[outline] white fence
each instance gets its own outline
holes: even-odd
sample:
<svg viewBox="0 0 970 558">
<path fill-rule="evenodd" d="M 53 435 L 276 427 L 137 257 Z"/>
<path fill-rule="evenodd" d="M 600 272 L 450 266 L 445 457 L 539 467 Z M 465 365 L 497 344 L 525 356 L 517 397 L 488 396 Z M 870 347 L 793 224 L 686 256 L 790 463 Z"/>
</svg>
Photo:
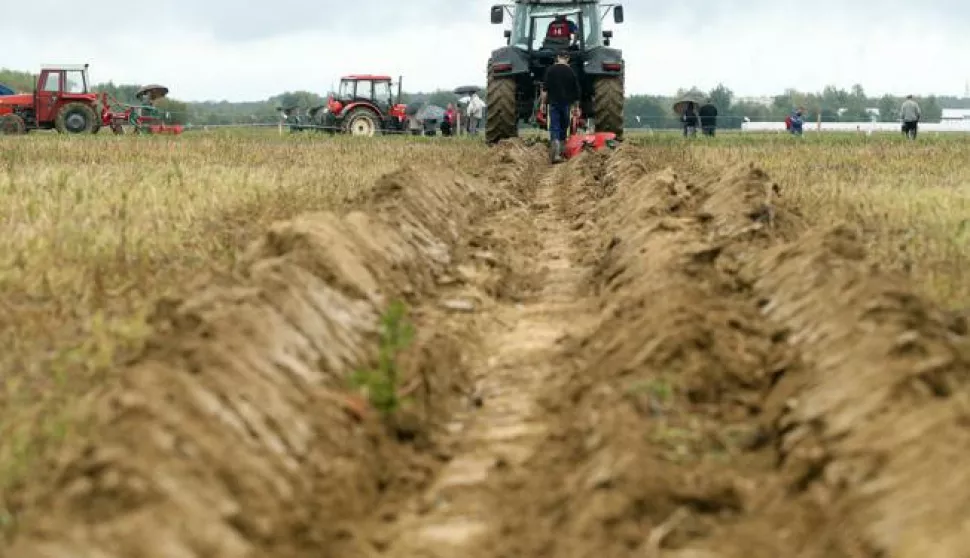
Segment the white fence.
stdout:
<svg viewBox="0 0 970 558">
<path fill-rule="evenodd" d="M 802 128 L 806 133 L 819 131 L 824 132 L 860 132 L 864 133 L 875 132 L 888 132 L 901 133 L 901 123 L 897 122 L 823 122 L 819 123 L 805 121 Z M 970 120 L 963 121 L 919 123 L 919 133 L 926 132 L 970 133 Z M 741 128 L 743 132 L 786 132 L 785 122 L 743 122 Z"/>
</svg>

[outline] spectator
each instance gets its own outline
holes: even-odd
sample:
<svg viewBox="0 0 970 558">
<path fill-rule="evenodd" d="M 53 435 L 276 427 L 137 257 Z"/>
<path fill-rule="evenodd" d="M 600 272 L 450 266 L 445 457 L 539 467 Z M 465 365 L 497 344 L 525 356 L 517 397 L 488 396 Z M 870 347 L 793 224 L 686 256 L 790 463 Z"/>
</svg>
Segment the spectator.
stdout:
<svg viewBox="0 0 970 558">
<path fill-rule="evenodd" d="M 683 133 L 684 137 L 695 136 L 699 121 L 696 106 L 694 102 L 688 102 L 688 103 L 681 118 L 683 125 Z"/>
<path fill-rule="evenodd" d="M 714 137 L 717 124 L 717 108 L 712 104 L 706 104 L 700 108 L 698 113 L 700 118 L 702 134 Z"/>
<path fill-rule="evenodd" d="M 902 121 L 902 133 L 912 140 L 916 138 L 918 128 L 918 124 L 921 118 L 921 111 L 919 106 L 913 98 L 913 95 L 908 95 L 906 99 L 902 104 L 900 109 Z"/>
<path fill-rule="evenodd" d="M 451 136 L 453 132 L 455 124 L 456 111 L 453 104 L 449 103 L 445 111 L 441 126 L 442 136 Z"/>
<path fill-rule="evenodd" d="M 477 92 L 472 94 L 467 107 L 467 115 L 469 120 L 468 125 L 468 130 L 469 134 L 473 135 L 477 134 L 478 129 L 481 120 L 484 114 L 485 104 L 480 98 Z"/>
<path fill-rule="evenodd" d="M 803 126 L 804 122 L 803 115 L 804 108 L 798 107 L 789 118 L 790 125 L 789 130 L 792 135 L 799 136 L 803 135 Z"/>
</svg>

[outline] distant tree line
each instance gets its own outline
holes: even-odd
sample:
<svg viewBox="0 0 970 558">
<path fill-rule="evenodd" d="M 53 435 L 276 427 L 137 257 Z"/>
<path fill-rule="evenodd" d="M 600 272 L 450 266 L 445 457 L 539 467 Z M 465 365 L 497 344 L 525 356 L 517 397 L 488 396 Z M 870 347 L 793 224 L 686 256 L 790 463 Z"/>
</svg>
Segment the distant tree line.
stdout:
<svg viewBox="0 0 970 558">
<path fill-rule="evenodd" d="M 679 90 L 675 96 L 633 95 L 628 97 L 625 109 L 626 127 L 675 127 L 679 125 L 677 116 L 672 112 L 672 106 L 677 100 L 688 98 L 715 105 L 718 109 L 718 126 L 728 128 L 740 128 L 745 118 L 754 121 L 780 121 L 799 107 L 804 108 L 806 121 L 815 122 L 821 117 L 822 122 L 867 122 L 874 118 L 879 121 L 890 122 L 899 121 L 899 109 L 903 98 L 886 95 L 879 97 L 868 97 L 861 85 L 855 85 L 849 91 L 830 86 L 817 93 L 808 93 L 790 89 L 779 95 L 772 96 L 768 104 L 737 99 L 733 91 L 722 84 L 707 92 L 702 91 L 695 87 Z M 970 98 L 926 96 L 914 97 L 921 106 L 924 122 L 940 121 L 943 108 L 970 108 Z M 876 109 L 877 114 L 869 109 Z"/>
<path fill-rule="evenodd" d="M 677 117 L 671 107 L 678 99 L 689 98 L 713 104 L 718 108 L 720 128 L 740 128 L 745 118 L 754 121 L 781 121 L 797 107 L 804 107 L 807 121 L 814 122 L 820 117 L 825 122 L 857 122 L 870 120 L 874 117 L 869 109 L 878 109 L 878 120 L 889 122 L 898 120 L 898 112 L 902 99 L 888 95 L 869 97 L 860 84 L 847 90 L 830 86 L 817 93 L 800 92 L 792 88 L 772 97 L 768 104 L 740 100 L 727 86 L 719 85 L 708 92 L 695 87 L 678 90 L 674 96 L 650 95 L 629 95 L 625 109 L 626 127 L 643 127 L 666 128 L 679 126 Z M 183 102 L 170 97 L 159 103 L 159 108 L 169 111 L 173 122 L 208 125 L 276 122 L 278 118 L 278 108 L 292 106 L 307 108 L 324 104 L 326 96 L 306 91 L 288 91 L 262 101 L 244 102 L 213 101 L 197 102 Z M 939 121 L 943 108 L 970 108 L 970 98 L 942 96 L 917 97 L 926 122 Z M 432 92 L 404 92 L 401 100 L 406 103 L 425 102 L 443 107 L 458 100 L 458 96 L 446 89 Z M 0 82 L 20 91 L 33 91 L 35 77 L 29 73 L 0 69 Z M 139 85 L 118 85 L 108 82 L 92 86 L 95 91 L 105 91 L 124 103 L 137 103 L 134 95 Z"/>
</svg>

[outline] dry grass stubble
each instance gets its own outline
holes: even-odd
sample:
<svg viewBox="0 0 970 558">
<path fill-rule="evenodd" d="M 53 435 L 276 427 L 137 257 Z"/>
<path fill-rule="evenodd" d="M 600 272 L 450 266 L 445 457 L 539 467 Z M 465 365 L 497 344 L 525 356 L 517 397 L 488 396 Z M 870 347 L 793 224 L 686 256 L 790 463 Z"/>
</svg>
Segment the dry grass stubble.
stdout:
<svg viewBox="0 0 970 558">
<path fill-rule="evenodd" d="M 112 382 L 117 362 L 135 351 L 148 333 L 145 316 L 159 295 L 184 293 L 192 277 L 205 270 L 228 270 L 240 249 L 274 222 L 308 211 L 348 207 L 357 204 L 377 177 L 406 161 L 433 166 L 456 163 L 477 157 L 481 150 L 468 142 L 407 142 L 394 139 L 370 141 L 226 136 L 183 137 L 176 139 L 115 137 L 73 138 L 41 135 L 0 141 L 0 322 L 0 366 L 3 382 L 0 386 L 0 525 L 11 521 L 2 496 L 13 483 L 22 480 L 37 456 L 84 427 L 71 418 L 81 399 Z"/>
</svg>

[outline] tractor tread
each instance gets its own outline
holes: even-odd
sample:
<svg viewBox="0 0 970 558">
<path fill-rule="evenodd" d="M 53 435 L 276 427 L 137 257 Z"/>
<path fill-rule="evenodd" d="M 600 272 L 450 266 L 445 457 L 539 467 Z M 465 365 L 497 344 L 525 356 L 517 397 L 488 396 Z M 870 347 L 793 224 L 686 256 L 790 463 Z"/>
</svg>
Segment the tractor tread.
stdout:
<svg viewBox="0 0 970 558">
<path fill-rule="evenodd" d="M 380 135 L 383 131 L 379 115 L 369 108 L 360 106 L 353 109 L 344 117 L 342 124 L 342 128 L 345 134 L 353 135 L 352 124 L 359 114 L 366 114 L 368 118 L 372 121 L 374 127 L 374 131 L 373 135 Z"/>
<path fill-rule="evenodd" d="M 617 138 L 622 138 L 624 123 L 624 83 L 622 77 L 604 77 L 596 80 L 594 84 L 594 109 L 595 127 L 598 132 L 611 132 L 616 134 Z"/>
<path fill-rule="evenodd" d="M 499 78 L 489 75 L 486 95 L 487 99 L 486 142 L 492 144 L 504 139 L 516 137 L 518 132 L 517 127 L 516 85 L 515 78 Z"/>
<path fill-rule="evenodd" d="M 7 114 L 0 117 L 0 134 L 11 135 L 16 135 L 25 134 L 27 131 L 26 123 L 22 117 L 17 114 Z"/>
<path fill-rule="evenodd" d="M 72 102 L 64 105 L 58 112 L 55 119 L 55 129 L 60 133 L 91 133 L 97 125 L 96 121 L 97 115 L 92 107 L 82 102 Z M 84 112 L 87 124 L 85 128 L 79 132 L 72 132 L 66 128 L 66 118 L 68 114 L 75 111 L 79 111 Z"/>
</svg>

